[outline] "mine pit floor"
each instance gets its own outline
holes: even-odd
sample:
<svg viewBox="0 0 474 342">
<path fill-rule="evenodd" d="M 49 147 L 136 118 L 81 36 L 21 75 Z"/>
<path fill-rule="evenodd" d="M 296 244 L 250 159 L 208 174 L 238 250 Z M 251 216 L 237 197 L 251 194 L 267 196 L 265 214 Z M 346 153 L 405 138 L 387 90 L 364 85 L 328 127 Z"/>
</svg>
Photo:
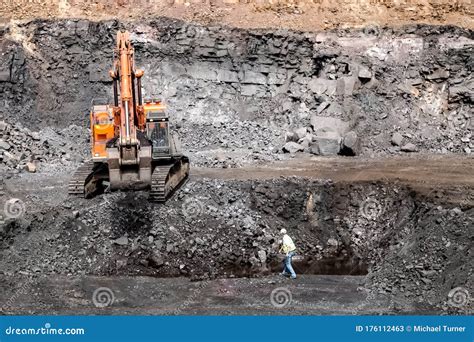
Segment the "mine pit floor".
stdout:
<svg viewBox="0 0 474 342">
<path fill-rule="evenodd" d="M 0 283 L 5 284 L 15 281 L 16 286 L 7 288 L 3 286 L 0 297 L 0 302 L 5 303 L 14 295 L 13 305 L 5 308 L 4 314 L 19 314 L 80 315 L 93 314 L 130 315 L 134 314 L 147 315 L 243 315 L 253 314 L 262 315 L 349 315 L 363 312 L 365 314 L 410 313 L 416 310 L 407 303 L 394 303 L 381 296 L 375 299 L 369 298 L 363 287 L 365 276 L 300 275 L 295 281 L 276 275 L 262 278 L 239 278 L 192 282 L 185 278 L 120 277 L 66 276 L 41 276 L 33 278 L 25 278 L 20 281 L 2 276 Z M 109 288 L 113 294 L 113 302 L 104 307 L 95 306 L 93 299 L 94 291 L 101 288 Z"/>
</svg>

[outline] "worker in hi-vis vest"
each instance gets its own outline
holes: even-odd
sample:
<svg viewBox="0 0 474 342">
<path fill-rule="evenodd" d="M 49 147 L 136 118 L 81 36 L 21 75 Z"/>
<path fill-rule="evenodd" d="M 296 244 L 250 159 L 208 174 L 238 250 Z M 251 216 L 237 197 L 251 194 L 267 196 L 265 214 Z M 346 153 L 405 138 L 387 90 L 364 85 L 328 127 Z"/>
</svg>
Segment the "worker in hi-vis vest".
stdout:
<svg viewBox="0 0 474 342">
<path fill-rule="evenodd" d="M 283 237 L 281 243 L 280 253 L 282 252 L 286 254 L 284 261 L 284 267 L 283 272 L 280 274 L 284 276 L 289 276 L 293 279 L 296 279 L 296 274 L 292 266 L 292 258 L 295 254 L 296 250 L 295 244 L 291 238 L 287 233 L 286 229 L 281 229 L 280 233 Z"/>
</svg>

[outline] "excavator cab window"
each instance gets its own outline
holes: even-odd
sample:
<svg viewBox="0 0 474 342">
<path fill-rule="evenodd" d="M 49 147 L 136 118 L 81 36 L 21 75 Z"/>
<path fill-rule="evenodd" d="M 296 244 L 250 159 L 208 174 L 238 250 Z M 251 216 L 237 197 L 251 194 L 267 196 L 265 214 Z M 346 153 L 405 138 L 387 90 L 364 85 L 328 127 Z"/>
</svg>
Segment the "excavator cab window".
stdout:
<svg viewBox="0 0 474 342">
<path fill-rule="evenodd" d="M 149 122 L 148 125 L 148 132 L 150 140 L 152 141 L 153 147 L 158 147 L 165 148 L 169 147 L 168 126 L 168 122 Z"/>
<path fill-rule="evenodd" d="M 106 125 L 111 123 L 111 121 L 109 117 L 105 115 L 101 115 L 96 117 L 96 124 L 99 125 Z"/>
</svg>

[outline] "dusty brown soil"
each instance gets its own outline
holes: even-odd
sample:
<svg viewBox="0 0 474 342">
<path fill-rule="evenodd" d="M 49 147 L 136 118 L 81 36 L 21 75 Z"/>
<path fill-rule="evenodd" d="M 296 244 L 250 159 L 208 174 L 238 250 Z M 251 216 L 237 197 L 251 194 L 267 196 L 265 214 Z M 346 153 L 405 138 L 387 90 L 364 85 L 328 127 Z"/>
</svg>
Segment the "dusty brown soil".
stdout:
<svg viewBox="0 0 474 342">
<path fill-rule="evenodd" d="M 351 0 L 323 1 L 275 1 L 271 3 L 264 1 L 246 1 L 246 3 L 222 3 L 218 1 L 163 1 L 134 1 L 128 0 L 112 1 L 57 0 L 47 1 L 8 0 L 3 2 L 0 8 L 0 17 L 7 21 L 13 19 L 56 18 L 86 18 L 94 20 L 113 19 L 132 20 L 160 16 L 164 16 L 204 24 L 218 24 L 244 28 L 283 28 L 306 31 L 320 30 L 324 29 L 375 26 L 396 26 L 417 23 L 440 25 L 454 25 L 472 29 L 474 26 L 472 1 L 466 0 L 448 1 L 418 0 L 403 2 L 388 0 L 383 1 Z"/>
<path fill-rule="evenodd" d="M 190 180 L 204 178 L 229 180 L 245 180 L 272 179 L 280 177 L 301 177 L 330 180 L 336 182 L 373 181 L 382 181 L 399 182 L 413 187 L 423 193 L 434 196 L 440 191 L 449 191 L 452 195 L 445 199 L 455 204 L 459 201 L 465 202 L 468 198 L 471 206 L 474 202 L 473 192 L 474 188 L 474 157 L 412 154 L 411 156 L 378 158 L 372 158 L 350 157 L 346 158 L 336 157 L 298 157 L 291 160 L 276 162 L 255 166 L 249 166 L 238 168 L 214 168 L 192 167 Z M 7 180 L 15 195 L 20 196 L 32 193 L 50 192 L 54 189 L 63 193 L 60 189 L 65 189 L 70 173 L 56 175 L 53 179 L 40 174 L 31 174 L 27 178 Z"/>
<path fill-rule="evenodd" d="M 474 202 L 474 178 L 472 174 L 474 167 L 474 158 L 451 156 L 414 154 L 408 157 L 396 157 L 371 159 L 367 158 L 314 157 L 310 158 L 296 158 L 292 160 L 260 166 L 230 169 L 193 168 L 192 175 L 199 177 L 227 179 L 266 179 L 289 176 L 329 179 L 335 182 L 376 181 L 383 181 L 398 182 L 409 185 L 422 194 L 439 197 L 441 192 L 446 196 L 445 200 L 452 203 L 468 202 L 471 206 Z"/>
</svg>

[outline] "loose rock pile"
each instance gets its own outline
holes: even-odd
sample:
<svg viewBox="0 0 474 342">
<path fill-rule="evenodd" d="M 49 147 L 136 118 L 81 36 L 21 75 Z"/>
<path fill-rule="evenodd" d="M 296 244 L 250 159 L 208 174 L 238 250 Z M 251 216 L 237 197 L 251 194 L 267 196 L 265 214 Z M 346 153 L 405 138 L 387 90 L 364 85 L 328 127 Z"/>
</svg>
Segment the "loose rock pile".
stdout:
<svg viewBox="0 0 474 342">
<path fill-rule="evenodd" d="M 10 125 L 4 121 L 0 121 L 0 173 L 4 174 L 9 173 L 16 173 L 24 171 L 33 173 L 44 164 L 48 164 L 48 166 L 77 164 L 81 160 L 84 154 L 84 149 L 87 145 L 85 142 L 85 135 L 82 128 L 72 125 L 66 129 L 61 130 L 45 129 L 39 132 L 35 132 L 20 125 Z"/>
<path fill-rule="evenodd" d="M 287 142 L 283 148 L 284 152 L 292 153 L 305 151 L 317 155 L 335 155 L 340 154 L 354 156 L 360 154 L 360 140 L 356 132 L 349 129 L 349 123 L 336 118 L 313 115 L 311 118 L 311 128 L 300 128 L 293 131 L 287 132 L 285 138 Z"/>
<path fill-rule="evenodd" d="M 459 207 L 449 208 L 427 204 L 423 204 L 412 214 L 415 220 L 405 225 L 403 236 L 398 245 L 386 250 L 375 263 L 374 267 L 369 276 L 371 285 L 381 294 L 399 297 L 400 303 L 409 302 L 413 305 L 429 305 L 448 312 L 472 312 L 472 307 L 469 303 L 469 297 L 458 299 L 458 303 L 450 302 L 449 296 L 452 289 L 461 288 L 468 293 L 474 292 L 473 276 L 472 237 L 472 228 L 474 224 L 474 209 L 463 210 Z"/>
</svg>

